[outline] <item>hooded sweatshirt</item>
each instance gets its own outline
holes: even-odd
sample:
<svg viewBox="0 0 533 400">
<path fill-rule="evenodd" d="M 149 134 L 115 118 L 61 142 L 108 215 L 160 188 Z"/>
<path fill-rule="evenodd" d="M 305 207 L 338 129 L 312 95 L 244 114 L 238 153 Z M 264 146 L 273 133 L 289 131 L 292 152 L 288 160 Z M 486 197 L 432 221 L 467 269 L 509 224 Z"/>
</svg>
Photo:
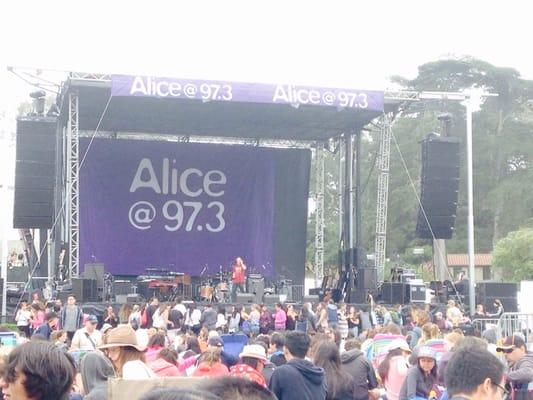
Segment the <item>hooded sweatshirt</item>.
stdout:
<svg viewBox="0 0 533 400">
<path fill-rule="evenodd" d="M 524 357 L 517 361 L 511 368 L 507 376 L 511 383 L 515 394 L 514 398 L 518 400 L 531 398 L 531 392 L 530 387 L 533 381 L 533 353 L 526 353 Z"/>
<path fill-rule="evenodd" d="M 368 399 L 368 391 L 377 387 L 378 384 L 373 366 L 365 357 L 361 351 L 357 349 L 353 349 L 341 354 L 342 369 L 352 376 L 354 381 L 355 387 L 354 399 L 359 400 L 364 400 Z"/>
<path fill-rule="evenodd" d="M 269 383 L 269 389 L 277 396 L 278 400 L 325 400 L 327 386 L 323 369 L 314 365 L 310 361 L 302 359 L 292 359 L 285 364 L 275 369 Z"/>
<path fill-rule="evenodd" d="M 80 368 L 83 385 L 86 395 L 83 399 L 88 400 L 107 400 L 107 381 L 109 377 L 114 377 L 115 373 L 112 365 L 110 361 L 102 355 L 94 352 L 86 354 L 81 361 Z"/>
</svg>

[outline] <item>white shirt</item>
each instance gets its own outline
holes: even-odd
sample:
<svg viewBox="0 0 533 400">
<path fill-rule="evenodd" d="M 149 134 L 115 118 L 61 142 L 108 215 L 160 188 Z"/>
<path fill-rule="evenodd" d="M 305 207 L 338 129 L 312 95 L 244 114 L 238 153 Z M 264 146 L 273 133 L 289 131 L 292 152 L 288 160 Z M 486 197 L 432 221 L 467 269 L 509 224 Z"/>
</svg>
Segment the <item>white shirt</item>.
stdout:
<svg viewBox="0 0 533 400">
<path fill-rule="evenodd" d="M 180 303 L 179 303 L 174 306 L 174 310 L 180 311 L 183 316 L 185 316 L 186 315 L 187 309 L 184 304 Z"/>
<path fill-rule="evenodd" d="M 95 329 L 91 334 L 88 333 L 85 327 L 76 331 L 73 337 L 71 346 L 71 350 L 82 350 L 89 351 L 93 350 L 102 344 L 102 335 L 100 331 Z M 89 335 L 90 339 L 86 336 Z"/>
<path fill-rule="evenodd" d="M 220 313 L 217 316 L 217 321 L 215 327 L 216 328 L 221 328 L 226 326 L 227 324 L 227 320 L 225 315 Z"/>
<path fill-rule="evenodd" d="M 156 375 L 146 364 L 139 360 L 131 360 L 133 361 L 128 361 L 123 365 L 122 372 L 122 379 L 146 379 L 155 378 Z"/>
<path fill-rule="evenodd" d="M 17 326 L 28 326 L 29 324 L 29 320 L 31 316 L 31 312 L 28 310 L 23 310 L 19 309 L 16 316 Z"/>
<path fill-rule="evenodd" d="M 192 326 L 199 325 L 200 323 L 201 315 L 201 311 L 198 309 L 194 309 L 191 314 L 187 314 L 186 325 L 188 326 Z"/>
</svg>

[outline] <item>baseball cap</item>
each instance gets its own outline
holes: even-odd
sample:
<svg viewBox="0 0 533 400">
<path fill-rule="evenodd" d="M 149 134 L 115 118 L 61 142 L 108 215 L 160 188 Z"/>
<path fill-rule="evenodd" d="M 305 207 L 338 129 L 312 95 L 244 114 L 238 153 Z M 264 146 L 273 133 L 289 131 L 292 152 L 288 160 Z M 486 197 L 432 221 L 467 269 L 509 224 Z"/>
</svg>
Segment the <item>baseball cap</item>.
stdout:
<svg viewBox="0 0 533 400">
<path fill-rule="evenodd" d="M 85 320 L 93 323 L 98 323 L 98 319 L 97 319 L 96 315 L 88 315 L 87 319 Z"/>
<path fill-rule="evenodd" d="M 219 347 L 223 347 L 223 342 L 221 338 L 217 336 L 213 337 L 211 337 L 208 341 L 208 346 Z"/>
<path fill-rule="evenodd" d="M 495 351 L 502 352 L 509 352 L 516 348 L 522 347 L 526 347 L 525 341 L 524 340 L 521 336 L 517 335 L 514 335 L 506 337 L 502 345 L 497 347 Z"/>
</svg>

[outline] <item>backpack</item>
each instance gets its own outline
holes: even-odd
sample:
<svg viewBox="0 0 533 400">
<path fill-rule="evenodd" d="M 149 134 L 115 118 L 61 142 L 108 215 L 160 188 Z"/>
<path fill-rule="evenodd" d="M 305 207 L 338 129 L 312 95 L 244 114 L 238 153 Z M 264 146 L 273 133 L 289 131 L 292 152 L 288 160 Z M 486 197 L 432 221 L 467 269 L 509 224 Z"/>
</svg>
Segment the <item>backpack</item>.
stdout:
<svg viewBox="0 0 533 400">
<path fill-rule="evenodd" d="M 399 313 L 395 311 L 390 311 L 390 313 L 392 320 L 396 325 L 401 326 L 402 322 Z"/>
</svg>

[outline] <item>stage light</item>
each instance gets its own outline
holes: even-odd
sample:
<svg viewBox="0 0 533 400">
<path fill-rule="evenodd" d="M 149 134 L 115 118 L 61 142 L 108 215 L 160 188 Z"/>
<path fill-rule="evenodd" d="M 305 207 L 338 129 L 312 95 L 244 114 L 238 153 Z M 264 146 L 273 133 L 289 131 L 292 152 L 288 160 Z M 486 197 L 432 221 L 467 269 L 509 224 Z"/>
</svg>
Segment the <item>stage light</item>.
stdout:
<svg viewBox="0 0 533 400">
<path fill-rule="evenodd" d="M 33 106 L 32 114 L 39 115 L 43 115 L 44 113 L 45 101 L 46 92 L 41 90 L 30 92 L 30 96 L 33 100 L 32 101 L 32 108 Z"/>
</svg>

